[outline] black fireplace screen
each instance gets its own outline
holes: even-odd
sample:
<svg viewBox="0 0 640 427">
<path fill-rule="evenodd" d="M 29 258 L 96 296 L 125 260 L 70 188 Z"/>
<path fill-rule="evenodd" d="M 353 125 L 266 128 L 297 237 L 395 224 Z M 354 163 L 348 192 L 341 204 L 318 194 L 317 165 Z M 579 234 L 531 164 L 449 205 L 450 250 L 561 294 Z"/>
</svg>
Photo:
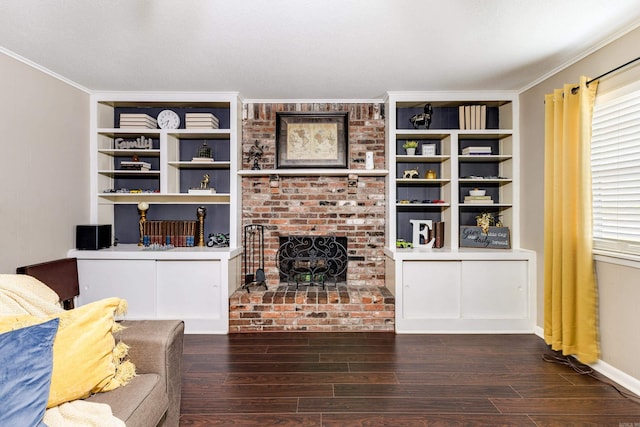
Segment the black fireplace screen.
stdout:
<svg viewBox="0 0 640 427">
<path fill-rule="evenodd" d="M 279 239 L 279 247 L 277 259 L 280 279 L 281 282 L 311 283 L 315 282 L 320 283 L 346 281 L 348 260 L 347 249 L 347 237 L 325 236 L 286 236 Z"/>
</svg>

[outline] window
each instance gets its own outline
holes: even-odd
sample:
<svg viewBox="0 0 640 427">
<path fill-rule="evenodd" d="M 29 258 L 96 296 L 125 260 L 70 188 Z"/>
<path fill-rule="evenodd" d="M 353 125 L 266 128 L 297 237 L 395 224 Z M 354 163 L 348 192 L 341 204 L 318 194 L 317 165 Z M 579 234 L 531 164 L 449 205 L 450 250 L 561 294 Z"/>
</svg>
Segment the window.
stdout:
<svg viewBox="0 0 640 427">
<path fill-rule="evenodd" d="M 591 160 L 593 195 L 593 222 L 594 248 L 598 249 L 640 255 L 640 83 L 634 87 L 628 87 L 597 97 L 593 115 L 592 132 Z"/>
</svg>

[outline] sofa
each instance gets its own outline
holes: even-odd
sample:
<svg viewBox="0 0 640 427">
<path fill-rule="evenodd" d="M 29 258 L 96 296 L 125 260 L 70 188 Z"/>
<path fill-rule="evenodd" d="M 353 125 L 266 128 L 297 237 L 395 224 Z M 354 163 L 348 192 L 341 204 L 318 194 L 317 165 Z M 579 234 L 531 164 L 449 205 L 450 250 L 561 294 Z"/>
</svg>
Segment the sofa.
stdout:
<svg viewBox="0 0 640 427">
<path fill-rule="evenodd" d="M 184 322 L 175 320 L 133 320 L 120 322 L 126 328 L 115 334 L 117 340 L 121 340 L 130 346 L 129 357 L 136 367 L 137 375 L 127 385 L 108 392 L 95 394 L 86 400 L 90 402 L 105 403 L 110 405 L 114 416 L 124 421 L 127 427 L 147 427 L 160 426 L 175 427 L 179 425 L 181 390 L 181 364 L 183 348 Z"/>
<path fill-rule="evenodd" d="M 135 366 L 136 375 L 125 385 L 106 392 L 96 393 L 83 400 L 89 402 L 108 404 L 114 416 L 123 421 L 129 427 L 178 426 L 180 414 L 181 386 L 181 368 L 184 332 L 184 322 L 180 320 L 124 320 L 117 323 L 125 328 L 113 333 L 116 342 L 122 341 L 129 346 L 128 358 Z M 74 309 L 73 299 L 79 292 L 76 260 L 71 258 L 20 267 L 16 272 L 34 277 L 54 290 L 67 310 Z"/>
</svg>

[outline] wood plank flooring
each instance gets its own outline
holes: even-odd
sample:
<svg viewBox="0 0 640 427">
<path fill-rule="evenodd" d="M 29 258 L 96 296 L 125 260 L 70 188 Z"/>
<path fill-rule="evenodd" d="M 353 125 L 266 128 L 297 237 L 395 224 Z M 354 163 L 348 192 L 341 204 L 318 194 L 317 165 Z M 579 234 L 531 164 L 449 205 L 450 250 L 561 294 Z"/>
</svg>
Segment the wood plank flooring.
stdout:
<svg viewBox="0 0 640 427">
<path fill-rule="evenodd" d="M 627 399 L 610 386 L 587 375 L 580 375 L 569 366 L 543 361 L 543 354 L 551 354 L 543 340 L 534 335 L 398 335 L 384 332 L 323 333 L 294 332 L 218 335 L 185 335 L 181 426 L 303 426 L 307 427 L 382 426 L 406 427 L 423 426 L 591 426 L 640 427 L 640 404 L 637 399 Z"/>
</svg>

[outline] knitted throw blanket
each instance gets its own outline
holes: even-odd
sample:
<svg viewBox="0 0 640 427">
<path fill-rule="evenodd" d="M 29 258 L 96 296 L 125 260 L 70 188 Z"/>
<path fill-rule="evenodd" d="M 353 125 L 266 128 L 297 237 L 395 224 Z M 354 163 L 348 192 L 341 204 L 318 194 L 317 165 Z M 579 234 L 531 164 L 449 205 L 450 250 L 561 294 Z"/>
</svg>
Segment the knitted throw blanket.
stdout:
<svg viewBox="0 0 640 427">
<path fill-rule="evenodd" d="M 41 282 L 31 276 L 18 274 L 0 274 L 0 316 L 17 315 L 27 314 L 35 316 L 46 316 L 62 312 L 63 310 L 59 302 L 59 297 L 56 293 Z"/>
<path fill-rule="evenodd" d="M 60 313 L 64 311 L 59 302 L 59 296 L 44 284 L 32 276 L 15 274 L 0 274 L 0 316 L 12 316 L 26 314 L 40 317 Z M 46 410 L 44 420 L 48 427 L 84 427 L 88 426 L 101 427 L 126 427 L 123 421 L 113 416 L 110 406 L 106 404 L 75 400 Z"/>
</svg>

